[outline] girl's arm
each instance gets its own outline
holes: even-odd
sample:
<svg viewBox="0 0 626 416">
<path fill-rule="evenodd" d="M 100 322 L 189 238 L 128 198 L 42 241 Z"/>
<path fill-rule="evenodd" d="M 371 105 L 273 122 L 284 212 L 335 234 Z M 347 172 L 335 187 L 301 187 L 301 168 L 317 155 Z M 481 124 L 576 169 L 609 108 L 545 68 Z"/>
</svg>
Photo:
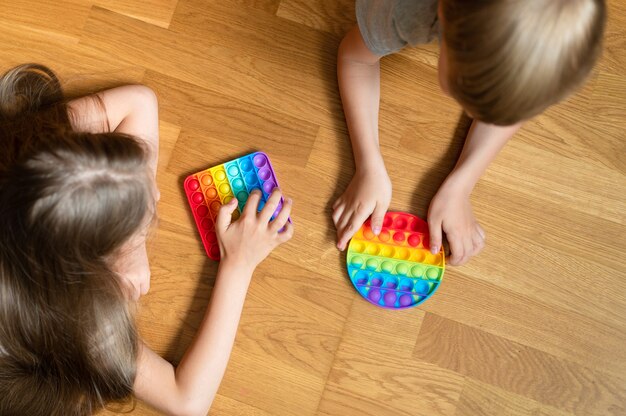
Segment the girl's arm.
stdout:
<svg viewBox="0 0 626 416">
<path fill-rule="evenodd" d="M 257 209 L 260 198 L 259 190 L 251 194 L 240 220 L 230 224 L 231 215 L 238 205 L 236 199 L 223 206 L 218 214 L 216 229 L 222 258 L 211 300 L 195 339 L 185 353 L 179 365 L 175 368 L 144 345 L 141 349 L 134 389 L 137 397 L 163 412 L 173 415 L 206 415 L 215 397 L 225 371 L 234 341 L 246 294 L 253 270 L 275 247 L 291 238 L 293 231 L 292 224 L 287 221 L 291 210 L 291 201 L 287 199 L 275 220 L 269 221 L 280 200 L 281 194 L 277 190 L 271 195 L 262 211 L 257 216 Z M 278 232 L 285 226 L 285 231 Z"/>
<path fill-rule="evenodd" d="M 141 140 L 149 147 L 150 165 L 155 175 L 158 157 L 159 137 L 158 103 L 155 93 L 148 87 L 141 85 L 127 85 L 103 91 L 96 94 L 72 100 L 68 104 L 70 119 L 75 130 L 95 133 L 110 132 L 118 132 L 133 136 Z"/>
</svg>

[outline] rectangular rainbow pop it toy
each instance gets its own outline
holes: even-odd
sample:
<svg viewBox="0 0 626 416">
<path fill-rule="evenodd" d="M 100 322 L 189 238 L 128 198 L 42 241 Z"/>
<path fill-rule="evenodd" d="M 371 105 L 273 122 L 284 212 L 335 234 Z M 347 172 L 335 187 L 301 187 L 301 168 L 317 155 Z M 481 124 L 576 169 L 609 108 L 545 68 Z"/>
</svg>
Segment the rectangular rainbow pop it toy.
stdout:
<svg viewBox="0 0 626 416">
<path fill-rule="evenodd" d="M 215 231 L 215 221 L 221 205 L 228 203 L 233 197 L 238 199 L 238 210 L 233 213 L 233 220 L 237 219 L 243 210 L 249 195 L 255 188 L 263 191 L 259 207 L 260 211 L 272 192 L 278 185 L 274 171 L 267 155 L 262 152 L 255 152 L 188 176 L 184 182 L 184 188 L 204 247 L 208 257 L 216 261 L 220 259 L 220 252 Z M 271 219 L 276 216 L 282 207 L 283 199 L 281 200 Z"/>
<path fill-rule="evenodd" d="M 369 219 L 352 238 L 347 251 L 347 267 L 350 279 L 359 293 L 370 302 L 378 306 L 391 309 L 402 309 L 419 305 L 432 296 L 441 283 L 445 267 L 444 249 L 435 255 L 430 252 L 428 226 L 425 221 L 411 214 L 396 212 L 388 212 L 385 216 L 382 229 L 378 236 L 374 236 Z"/>
</svg>

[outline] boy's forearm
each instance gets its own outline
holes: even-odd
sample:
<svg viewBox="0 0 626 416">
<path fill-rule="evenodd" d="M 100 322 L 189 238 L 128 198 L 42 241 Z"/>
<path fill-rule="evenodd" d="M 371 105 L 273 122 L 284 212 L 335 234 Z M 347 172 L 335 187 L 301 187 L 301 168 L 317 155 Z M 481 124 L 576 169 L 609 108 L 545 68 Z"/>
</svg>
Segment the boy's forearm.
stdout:
<svg viewBox="0 0 626 416">
<path fill-rule="evenodd" d="M 476 184 L 489 165 L 496 157 L 508 141 L 519 129 L 522 125 L 521 122 L 517 124 L 509 126 L 499 126 L 487 124 L 474 119 L 468 134 L 461 154 L 455 167 L 446 180 L 448 182 L 452 182 L 458 187 L 460 191 L 469 195 Z"/>
<path fill-rule="evenodd" d="M 378 121 L 380 94 L 380 71 L 379 58 L 367 50 L 357 28 L 353 28 L 346 36 L 339 47 L 337 68 L 339 88 L 346 120 L 352 145 L 356 169 L 376 169 L 383 165 L 382 157 L 379 150 L 378 131 Z"/>
<path fill-rule="evenodd" d="M 186 399 L 194 404 L 194 408 L 208 410 L 217 392 L 225 371 L 233 345 L 250 280 L 253 271 L 234 264 L 222 262 L 220 265 L 210 304 L 206 312 L 196 337 L 176 369 L 176 383 L 181 393 Z"/>
</svg>

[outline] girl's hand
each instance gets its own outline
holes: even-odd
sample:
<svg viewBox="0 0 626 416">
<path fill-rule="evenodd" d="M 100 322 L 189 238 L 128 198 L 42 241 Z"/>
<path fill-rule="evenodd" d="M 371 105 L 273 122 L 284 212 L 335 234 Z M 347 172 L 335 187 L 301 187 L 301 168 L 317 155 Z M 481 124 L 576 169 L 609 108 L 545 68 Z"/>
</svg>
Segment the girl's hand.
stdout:
<svg viewBox="0 0 626 416">
<path fill-rule="evenodd" d="M 371 214 L 372 231 L 377 235 L 380 233 L 385 215 L 390 203 L 392 191 L 391 182 L 385 169 L 366 172 L 357 171 L 344 193 L 334 204 L 332 217 L 337 230 L 337 246 L 339 250 L 345 250 L 348 242 Z"/>
<path fill-rule="evenodd" d="M 230 263 L 251 271 L 263 260 L 268 256 L 271 251 L 279 245 L 289 240 L 293 234 L 293 226 L 288 220 L 292 206 L 292 199 L 285 199 L 281 210 L 274 220 L 270 221 L 272 215 L 278 206 L 281 198 L 281 192 L 276 188 L 267 200 L 263 209 L 257 213 L 259 202 L 261 198 L 261 193 L 258 189 L 251 193 L 241 216 L 237 221 L 231 223 L 231 216 L 237 207 L 237 201 L 234 197 L 230 202 L 221 207 L 216 220 L 216 229 L 222 262 Z"/>
<path fill-rule="evenodd" d="M 453 266 L 465 264 L 471 257 L 477 255 L 485 246 L 485 232 L 475 219 L 469 199 L 469 194 L 460 189 L 456 188 L 454 183 L 445 181 L 431 202 L 428 214 L 431 253 L 435 254 L 439 252 L 442 244 L 442 230 L 446 235 L 450 245 L 451 255 L 447 262 Z"/>
</svg>

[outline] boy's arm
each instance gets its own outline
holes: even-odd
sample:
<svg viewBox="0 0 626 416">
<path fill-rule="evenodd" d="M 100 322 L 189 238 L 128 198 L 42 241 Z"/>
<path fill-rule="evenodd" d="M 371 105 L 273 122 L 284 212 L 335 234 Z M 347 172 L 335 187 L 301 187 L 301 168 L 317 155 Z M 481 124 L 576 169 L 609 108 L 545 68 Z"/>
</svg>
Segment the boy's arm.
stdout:
<svg viewBox="0 0 626 416">
<path fill-rule="evenodd" d="M 357 25 L 346 34 L 339 47 L 337 68 L 339 88 L 352 146 L 356 169 L 355 175 L 344 193 L 333 205 L 333 220 L 336 226 L 338 239 L 337 247 L 341 250 L 345 249 L 348 241 L 368 217 L 372 214 L 372 228 L 377 235 L 380 230 L 385 213 L 389 205 L 391 197 L 391 186 L 379 148 L 378 129 L 378 121 L 380 94 L 380 57 L 372 53 L 365 44 Z"/>
<path fill-rule="evenodd" d="M 498 126 L 488 124 L 475 120 L 471 127 L 461 154 L 455 167 L 446 179 L 433 199 L 429 208 L 428 219 L 430 234 L 430 246 L 433 253 L 439 252 L 442 242 L 442 230 L 446 235 L 449 242 L 452 256 L 448 259 L 451 265 L 461 265 L 468 261 L 470 257 L 478 253 L 484 246 L 485 233 L 475 219 L 469 201 L 469 197 L 476 183 L 506 143 L 521 127 L 522 123 L 509 126 Z"/>
</svg>

